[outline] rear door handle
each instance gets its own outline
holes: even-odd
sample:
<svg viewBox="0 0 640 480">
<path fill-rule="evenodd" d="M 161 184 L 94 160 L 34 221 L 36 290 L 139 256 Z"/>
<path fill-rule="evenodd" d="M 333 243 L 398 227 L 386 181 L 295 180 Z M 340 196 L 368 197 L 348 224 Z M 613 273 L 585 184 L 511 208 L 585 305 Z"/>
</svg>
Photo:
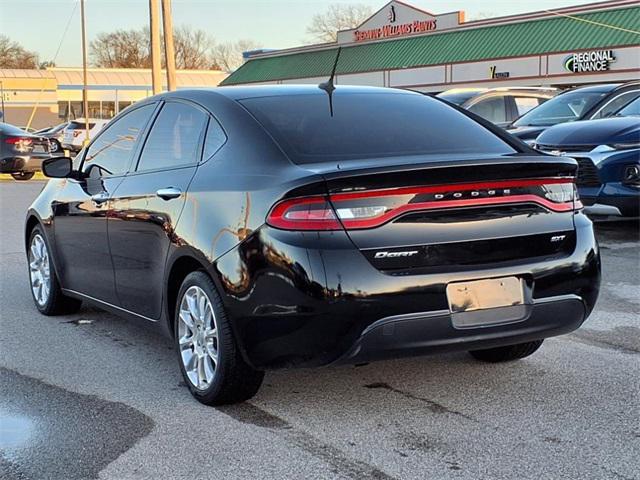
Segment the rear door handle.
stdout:
<svg viewBox="0 0 640 480">
<path fill-rule="evenodd" d="M 180 197 L 182 193 L 182 192 L 179 188 L 173 187 L 166 187 L 168 188 L 164 188 L 157 190 L 156 195 L 161 198 L 165 200 L 168 200 Z"/>
<path fill-rule="evenodd" d="M 91 196 L 91 200 L 98 205 L 100 205 L 108 200 L 109 200 L 109 194 L 104 191 L 97 194 L 95 194 Z"/>
</svg>

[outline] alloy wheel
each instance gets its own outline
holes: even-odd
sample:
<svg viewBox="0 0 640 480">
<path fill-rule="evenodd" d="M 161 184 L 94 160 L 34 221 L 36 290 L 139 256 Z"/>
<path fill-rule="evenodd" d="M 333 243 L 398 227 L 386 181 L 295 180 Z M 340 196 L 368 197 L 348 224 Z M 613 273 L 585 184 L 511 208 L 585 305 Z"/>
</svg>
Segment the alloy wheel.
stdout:
<svg viewBox="0 0 640 480">
<path fill-rule="evenodd" d="M 34 298 L 38 305 L 42 307 L 46 304 L 49 298 L 51 287 L 51 281 L 49 255 L 48 250 L 43 238 L 40 234 L 36 234 L 33 238 L 29 250 L 29 267 L 31 286 Z"/>
<path fill-rule="evenodd" d="M 219 354 L 218 345 L 218 331 L 215 316 L 211 302 L 204 290 L 197 286 L 191 286 L 185 292 L 180 303 L 178 327 L 178 338 L 180 354 L 187 377 L 193 386 L 200 390 L 206 390 L 211 384 L 215 376 L 218 365 Z"/>
</svg>

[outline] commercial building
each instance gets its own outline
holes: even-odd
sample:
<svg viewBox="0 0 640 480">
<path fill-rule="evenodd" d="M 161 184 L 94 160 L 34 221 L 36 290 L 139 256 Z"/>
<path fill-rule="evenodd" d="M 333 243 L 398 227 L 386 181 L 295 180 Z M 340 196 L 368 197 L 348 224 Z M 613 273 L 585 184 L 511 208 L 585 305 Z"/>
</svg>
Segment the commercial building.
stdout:
<svg viewBox="0 0 640 480">
<path fill-rule="evenodd" d="M 82 102 L 83 77 L 81 68 L 54 68 L 39 70 L 0 69 L 0 94 L 2 102 L 0 106 L 4 114 L 0 121 L 11 123 L 15 125 L 39 128 L 56 124 L 69 119 L 84 117 Z M 132 103 L 152 94 L 151 72 L 147 69 L 112 69 L 90 68 L 88 72 L 88 110 L 90 118 L 111 118 L 121 110 Z M 192 88 L 215 87 L 228 75 L 221 71 L 183 70 L 177 72 L 177 88 Z"/>
<path fill-rule="evenodd" d="M 223 81 L 221 85 L 259 84 L 318 83 L 326 80 L 332 69 L 338 48 L 342 46 L 337 69 L 336 83 L 394 87 L 436 92 L 458 87 L 541 86 L 568 86 L 598 82 L 616 82 L 640 78 L 640 8 L 636 0 L 617 0 L 512 16 L 470 21 L 465 21 L 464 12 L 433 14 L 411 5 L 395 0 L 388 3 L 357 28 L 337 32 L 337 42 L 252 54 L 240 68 Z"/>
</svg>

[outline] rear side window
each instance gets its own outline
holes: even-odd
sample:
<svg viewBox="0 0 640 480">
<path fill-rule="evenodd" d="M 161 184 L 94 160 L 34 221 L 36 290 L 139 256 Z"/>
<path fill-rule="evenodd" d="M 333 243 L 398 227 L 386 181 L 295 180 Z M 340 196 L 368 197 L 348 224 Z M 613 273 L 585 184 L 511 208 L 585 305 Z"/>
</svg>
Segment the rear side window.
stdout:
<svg viewBox="0 0 640 480">
<path fill-rule="evenodd" d="M 330 116 L 328 94 L 311 94 L 250 98 L 239 101 L 278 142 L 293 162 L 300 164 L 327 161 L 344 161 L 353 159 L 411 155 L 456 153 L 488 153 L 492 154 L 513 153 L 513 149 L 498 137 L 471 119 L 442 102 L 426 96 L 406 93 L 363 93 L 341 92 L 337 90 L 333 97 L 334 116 Z"/>
<path fill-rule="evenodd" d="M 197 163 L 200 158 L 200 142 L 203 131 L 206 125 L 208 116 L 197 108 L 187 104 L 175 102 L 169 102 L 164 105 L 152 127 L 143 149 L 139 162 L 137 170 L 142 171 L 173 168 Z"/>
<path fill-rule="evenodd" d="M 482 100 L 468 108 L 468 110 L 493 123 L 502 123 L 507 121 L 505 96 L 497 96 Z"/>
<path fill-rule="evenodd" d="M 226 141 L 226 136 L 221 127 L 215 119 L 211 118 L 207 130 L 204 149 L 203 160 L 207 160 L 213 156 L 222 146 Z"/>
</svg>

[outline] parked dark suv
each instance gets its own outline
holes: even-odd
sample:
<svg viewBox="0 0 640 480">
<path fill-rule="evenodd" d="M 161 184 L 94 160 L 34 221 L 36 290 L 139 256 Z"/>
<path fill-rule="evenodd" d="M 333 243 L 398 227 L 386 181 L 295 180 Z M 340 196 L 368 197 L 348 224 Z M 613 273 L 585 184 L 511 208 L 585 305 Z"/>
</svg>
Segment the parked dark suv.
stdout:
<svg viewBox="0 0 640 480">
<path fill-rule="evenodd" d="M 197 399 L 208 404 L 239 402 L 256 394 L 267 368 L 354 364 L 395 357 L 465 349 L 480 360 L 494 362 L 524 358 L 538 349 L 544 338 L 578 329 L 592 310 L 599 290 L 600 260 L 592 226 L 575 195 L 575 160 L 539 154 L 488 123 L 481 123 L 441 100 L 402 90 L 324 85 L 239 87 L 173 92 L 140 101 L 115 118 L 76 159 L 58 158 L 45 162 L 44 173 L 53 178 L 28 210 L 25 234 L 32 293 L 37 308 L 46 315 L 76 311 L 83 300 L 124 316 L 153 323 L 173 337 L 186 384 Z"/>
<path fill-rule="evenodd" d="M 514 122 L 507 129 L 511 134 L 532 145 L 536 138 L 549 127 L 564 123 L 585 120 L 595 120 L 609 117 L 640 96 L 640 82 L 630 82 L 623 84 L 604 84 L 585 86 L 567 90 L 558 95 L 548 102 L 528 112 Z"/>
</svg>

